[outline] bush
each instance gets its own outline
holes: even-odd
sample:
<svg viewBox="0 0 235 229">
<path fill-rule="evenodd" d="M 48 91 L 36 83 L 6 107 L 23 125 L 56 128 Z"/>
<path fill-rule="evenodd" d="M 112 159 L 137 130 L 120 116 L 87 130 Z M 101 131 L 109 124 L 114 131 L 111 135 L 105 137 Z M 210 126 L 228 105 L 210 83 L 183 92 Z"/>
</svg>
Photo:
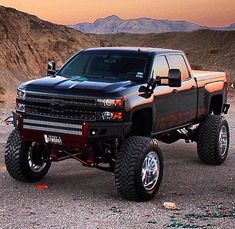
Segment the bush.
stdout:
<svg viewBox="0 0 235 229">
<path fill-rule="evenodd" d="M 191 66 L 192 69 L 195 70 L 203 70 L 203 66 L 199 64 L 196 64 L 192 63 Z"/>
<path fill-rule="evenodd" d="M 4 95 L 5 94 L 5 90 L 0 84 L 0 95 Z"/>
<path fill-rule="evenodd" d="M 207 51 L 209 52 L 207 53 L 212 54 L 218 54 L 219 50 L 220 49 L 214 48 Z"/>
</svg>

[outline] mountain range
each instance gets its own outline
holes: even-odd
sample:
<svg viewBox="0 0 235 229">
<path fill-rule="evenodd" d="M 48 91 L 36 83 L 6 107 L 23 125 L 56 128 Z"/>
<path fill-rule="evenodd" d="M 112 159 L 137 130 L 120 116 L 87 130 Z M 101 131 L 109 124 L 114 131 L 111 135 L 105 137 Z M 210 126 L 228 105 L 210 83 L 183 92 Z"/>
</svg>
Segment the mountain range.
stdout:
<svg viewBox="0 0 235 229">
<path fill-rule="evenodd" d="M 177 21 L 163 20 L 159 20 L 148 18 L 131 19 L 125 20 L 115 15 L 114 15 L 104 18 L 97 19 L 94 23 L 80 23 L 73 25 L 68 26 L 84 33 L 102 34 L 125 33 L 132 33 L 139 34 L 154 33 L 177 32 L 189 32 L 202 29 L 223 30 L 235 30 L 235 24 L 228 26 L 220 28 L 212 28 L 186 21 Z"/>
<path fill-rule="evenodd" d="M 225 30 L 230 31 L 235 30 L 235 23 L 232 24 L 228 26 L 226 26 L 222 28 L 219 29 L 221 30 Z"/>
</svg>

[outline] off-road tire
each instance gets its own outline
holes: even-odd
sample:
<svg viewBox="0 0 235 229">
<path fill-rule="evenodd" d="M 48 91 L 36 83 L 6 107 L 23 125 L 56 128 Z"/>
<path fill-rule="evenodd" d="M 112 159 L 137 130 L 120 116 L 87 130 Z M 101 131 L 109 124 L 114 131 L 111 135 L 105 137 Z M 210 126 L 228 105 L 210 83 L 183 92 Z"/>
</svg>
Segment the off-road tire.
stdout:
<svg viewBox="0 0 235 229">
<path fill-rule="evenodd" d="M 214 165 L 221 165 L 225 160 L 227 156 L 229 147 L 229 127 L 227 121 L 222 117 L 218 115 L 209 115 L 206 120 L 201 123 L 198 130 L 198 134 L 197 149 L 199 157 L 201 161 L 207 164 Z M 221 154 L 219 144 L 220 133 L 222 129 L 222 128 L 226 128 L 227 134 L 227 145 L 226 149 L 223 154 L 222 156 Z"/>
<path fill-rule="evenodd" d="M 145 201 L 149 200 L 153 198 L 157 192 L 160 186 L 163 174 L 163 158 L 162 153 L 156 141 L 158 140 L 140 136 L 134 136 L 127 139 L 122 146 L 120 151 L 117 155 L 116 159 L 115 174 L 115 180 L 117 189 L 120 195 L 124 198 L 129 200 L 140 201 Z M 159 170 L 159 174 L 157 182 L 154 187 L 150 190 L 146 190 L 143 184 L 141 175 L 143 163 L 148 153 L 154 151 L 158 157 L 160 169 Z"/>
<path fill-rule="evenodd" d="M 22 141 L 22 140 L 17 130 L 13 130 L 8 139 L 7 142 L 5 149 L 5 160 L 6 168 L 10 175 L 10 176 L 19 181 L 30 182 L 36 182 L 42 179 L 47 173 L 50 167 L 51 163 L 49 160 L 46 164 L 46 165 L 43 170 L 39 172 L 35 172 L 30 169 L 28 162 L 28 151 L 31 144 L 31 143 L 26 142 Z"/>
</svg>

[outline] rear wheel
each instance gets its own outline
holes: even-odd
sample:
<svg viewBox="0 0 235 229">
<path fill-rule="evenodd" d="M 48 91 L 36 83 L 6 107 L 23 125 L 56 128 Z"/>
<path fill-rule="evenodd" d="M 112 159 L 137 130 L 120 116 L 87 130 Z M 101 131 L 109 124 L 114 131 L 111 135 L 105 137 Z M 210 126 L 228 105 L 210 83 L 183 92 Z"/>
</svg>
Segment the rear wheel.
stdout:
<svg viewBox="0 0 235 229">
<path fill-rule="evenodd" d="M 197 147 L 198 153 L 200 160 L 207 164 L 215 165 L 219 165 L 223 163 L 225 160 L 227 156 L 229 147 L 229 127 L 227 121 L 222 117 L 218 115 L 210 115 L 205 121 L 200 124 L 198 131 L 198 138 Z"/>
<path fill-rule="evenodd" d="M 51 163 L 48 159 L 48 153 L 43 145 L 39 144 L 35 142 L 26 142 L 22 141 L 19 134 L 17 130 L 14 130 L 10 135 L 7 142 L 5 150 L 5 162 L 7 170 L 11 176 L 15 179 L 20 181 L 35 182 L 41 180 L 47 173 L 50 167 Z"/>
<path fill-rule="evenodd" d="M 163 174 L 163 160 L 162 153 L 158 145 L 156 140 L 145 137 L 138 136 L 134 136 L 126 140 L 116 158 L 115 179 L 117 188 L 121 196 L 129 200 L 144 201 L 153 199 L 160 186 Z"/>
</svg>

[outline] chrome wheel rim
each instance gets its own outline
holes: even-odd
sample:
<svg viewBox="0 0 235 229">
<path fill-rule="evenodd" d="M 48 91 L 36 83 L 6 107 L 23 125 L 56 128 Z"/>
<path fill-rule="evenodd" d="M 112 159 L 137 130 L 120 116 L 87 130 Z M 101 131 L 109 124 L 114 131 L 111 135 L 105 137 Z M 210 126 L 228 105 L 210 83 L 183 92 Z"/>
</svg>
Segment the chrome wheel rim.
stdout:
<svg viewBox="0 0 235 229">
<path fill-rule="evenodd" d="M 142 183 L 145 189 L 149 191 L 150 190 L 152 190 L 155 186 L 157 182 L 159 177 L 160 167 L 160 161 L 158 156 L 156 152 L 152 151 L 148 153 L 144 160 L 142 167 L 142 171 L 141 175 L 142 179 Z"/>
<path fill-rule="evenodd" d="M 34 154 L 38 152 L 36 150 L 35 152 L 35 147 L 37 147 L 37 145 L 34 141 L 29 148 L 28 155 L 28 163 L 29 167 L 33 172 L 38 173 L 42 171 L 46 166 L 46 162 L 43 162 L 43 158 L 39 158 L 41 159 L 39 161 L 35 161 Z"/>
<path fill-rule="evenodd" d="M 219 150 L 221 157 L 224 157 L 226 153 L 228 144 L 228 137 L 227 128 L 224 126 L 223 125 L 220 131 L 219 138 Z"/>
</svg>

